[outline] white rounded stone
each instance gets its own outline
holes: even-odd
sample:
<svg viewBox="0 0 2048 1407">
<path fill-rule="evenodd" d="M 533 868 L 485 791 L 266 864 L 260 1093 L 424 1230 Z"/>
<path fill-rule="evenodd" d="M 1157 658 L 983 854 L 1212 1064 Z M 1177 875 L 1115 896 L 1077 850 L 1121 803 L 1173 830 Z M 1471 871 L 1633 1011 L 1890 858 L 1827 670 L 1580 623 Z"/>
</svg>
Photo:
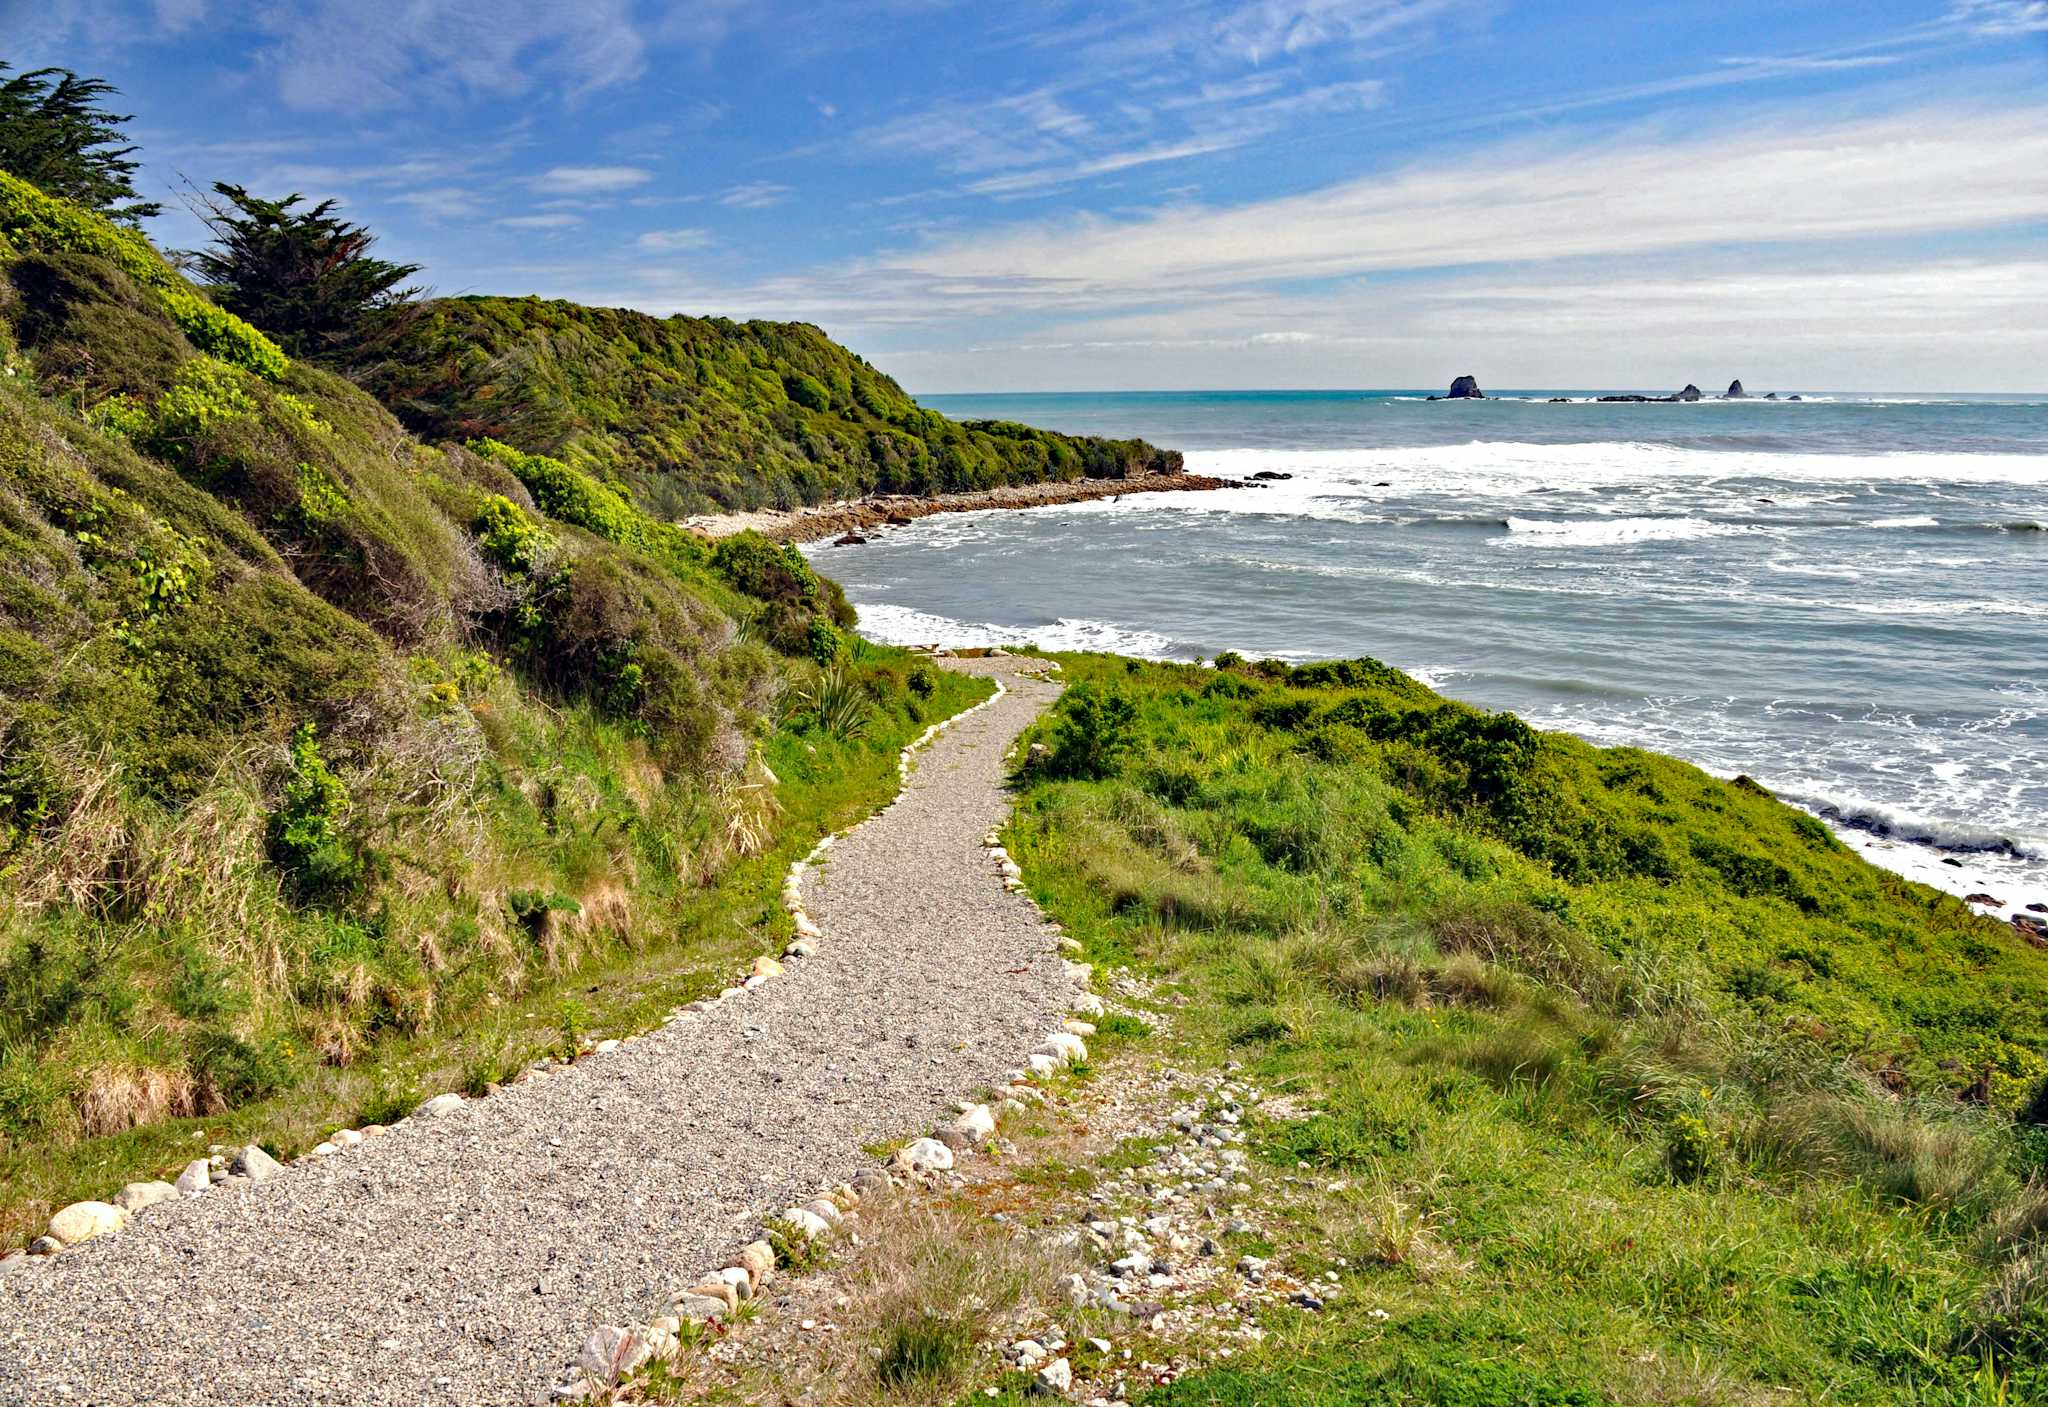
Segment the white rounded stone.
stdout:
<svg viewBox="0 0 2048 1407">
<path fill-rule="evenodd" d="M 976 1143 L 983 1142 L 995 1134 L 997 1125 L 993 1111 L 987 1105 L 976 1104 L 961 1113 L 951 1127 L 966 1134 Z"/>
<path fill-rule="evenodd" d="M 119 1207 L 106 1202 L 85 1201 L 68 1205 L 51 1217 L 47 1235 L 69 1248 L 120 1229 L 126 1223 L 128 1214 Z"/>
<path fill-rule="evenodd" d="M 917 1172 L 937 1172 L 950 1171 L 954 1165 L 953 1151 L 936 1139 L 920 1138 L 897 1150 L 891 1161 L 895 1165 Z"/>
<path fill-rule="evenodd" d="M 130 1214 L 152 1205 L 175 1198 L 178 1194 L 174 1184 L 162 1181 L 133 1182 L 126 1185 L 112 1199 L 113 1205 Z"/>
</svg>

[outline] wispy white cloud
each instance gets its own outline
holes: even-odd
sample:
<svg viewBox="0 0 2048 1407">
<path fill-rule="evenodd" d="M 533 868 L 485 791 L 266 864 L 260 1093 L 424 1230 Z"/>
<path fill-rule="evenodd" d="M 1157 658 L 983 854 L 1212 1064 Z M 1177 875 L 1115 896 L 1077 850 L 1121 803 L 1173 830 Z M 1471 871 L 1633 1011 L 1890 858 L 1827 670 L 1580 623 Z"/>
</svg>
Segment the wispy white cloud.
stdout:
<svg viewBox="0 0 2048 1407">
<path fill-rule="evenodd" d="M 258 66 L 273 78 L 284 101 L 293 108 L 355 112 L 392 107 L 517 96 L 546 84 L 573 98 L 639 77 L 646 65 L 647 43 L 630 0 L 586 0 L 572 7 L 552 0 L 316 0 L 309 4 L 264 6 L 255 21 L 268 40 L 257 53 Z"/>
<path fill-rule="evenodd" d="M 783 203 L 791 195 L 791 188 L 785 185 L 762 181 L 741 184 L 730 189 L 719 197 L 718 203 L 729 208 L 746 209 L 764 209 Z"/>
<path fill-rule="evenodd" d="M 509 229 L 525 231 L 537 231 L 560 230 L 578 227 L 584 224 L 583 217 L 565 212 L 546 213 L 504 217 L 495 222 L 500 226 Z"/>
<path fill-rule="evenodd" d="M 408 207 L 427 220 L 433 222 L 469 221 L 484 215 L 484 207 L 476 192 L 461 187 L 429 185 L 399 192 L 389 197 L 394 203 Z"/>
<path fill-rule="evenodd" d="M 2048 0 L 1956 0 L 1950 11 L 1950 20 L 1974 33 L 1988 37 L 2003 37 L 2048 32 Z"/>
<path fill-rule="evenodd" d="M 1465 153 L 1456 165 L 1430 164 L 1277 200 L 1168 210 L 1124 220 L 1079 217 L 1028 223 L 936 242 L 873 261 L 869 272 L 951 292 L 982 312 L 1093 308 L 1263 284 L 1461 265 L 1598 256 L 1619 257 L 1718 244 L 1821 241 L 1988 228 L 2048 217 L 2048 106 L 2001 110 L 1928 111 L 1832 125 L 1790 124 L 1719 130 L 1710 137 L 1635 145 L 1620 137 L 1578 150 L 1509 146 Z"/>
<path fill-rule="evenodd" d="M 644 185 L 652 179 L 652 173 L 642 168 L 619 165 L 601 166 L 552 166 L 529 182 L 537 190 L 567 196 L 615 193 Z"/>
<path fill-rule="evenodd" d="M 713 236 L 705 229 L 693 227 L 643 232 L 634 240 L 635 247 L 646 252 L 662 254 L 682 252 L 706 247 L 713 242 Z"/>
<path fill-rule="evenodd" d="M 1483 22 L 1496 6 L 1469 0 L 1135 0 L 1122 6 L 1100 7 L 1082 21 L 1046 27 L 1029 37 L 1032 44 L 1074 54 L 1077 65 L 1105 70 L 1157 66 L 1167 59 L 1204 68 L 1258 66 L 1319 50 L 1353 51 L 1399 39 L 1412 40 L 1449 21 L 1465 26 Z"/>
<path fill-rule="evenodd" d="M 964 189 L 977 194 L 1003 195 L 1037 191 L 1098 175 L 1123 171 L 1154 164 L 1177 161 L 1230 149 L 1242 143 L 1236 137 L 1217 137 L 1208 139 L 1197 139 L 1111 154 L 1063 166 L 1047 166 L 1010 174 L 988 177 L 969 183 Z"/>
<path fill-rule="evenodd" d="M 1237 150 L 1286 131 L 1289 125 L 1311 116 L 1368 110 L 1385 101 L 1385 85 L 1375 78 L 1297 85 L 1297 75 L 1259 74 L 1242 79 L 1202 85 L 1146 105 L 1116 104 L 1100 108 L 1097 119 L 1080 120 L 1062 96 L 1043 88 L 979 103 L 947 100 L 867 129 L 852 138 L 855 145 L 873 151 L 907 152 L 931 157 L 950 170 L 971 177 L 961 188 L 970 193 L 1002 197 L 1039 193 L 1138 168 Z"/>
<path fill-rule="evenodd" d="M 18 68 L 31 68 L 47 64 L 76 64 L 76 47 L 106 48 L 175 38 L 187 32 L 205 16 L 206 0 L 151 0 L 139 4 L 129 0 L 69 0 L 53 5 L 44 0 L 0 0 L 0 33 L 7 35 L 8 62 Z"/>
</svg>

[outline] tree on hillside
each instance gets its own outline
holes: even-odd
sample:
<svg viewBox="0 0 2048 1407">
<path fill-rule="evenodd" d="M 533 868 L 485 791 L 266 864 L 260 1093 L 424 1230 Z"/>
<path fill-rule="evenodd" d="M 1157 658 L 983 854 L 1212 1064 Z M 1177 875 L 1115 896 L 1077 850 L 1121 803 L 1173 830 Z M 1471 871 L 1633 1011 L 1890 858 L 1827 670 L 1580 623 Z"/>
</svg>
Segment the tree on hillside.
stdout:
<svg viewBox="0 0 2048 1407">
<path fill-rule="evenodd" d="M 239 185 L 215 183 L 216 199 L 199 198 L 193 208 L 214 235 L 214 247 L 185 254 L 182 261 L 208 288 L 221 306 L 263 329 L 295 356 L 341 358 L 359 350 L 390 313 L 420 296 L 422 288 L 402 285 L 421 267 L 371 257 L 375 235 L 336 216 L 333 199 L 304 209 L 298 192 L 276 201 L 255 196 Z"/>
<path fill-rule="evenodd" d="M 130 225 L 159 212 L 159 204 L 140 200 L 131 179 L 139 164 L 128 158 L 136 147 L 122 144 L 122 126 L 132 117 L 107 111 L 99 102 L 118 92 L 110 84 L 56 68 L 43 68 L 0 80 L 0 168 L 55 196 L 81 204 Z M 0 61 L 0 78 L 11 71 L 11 66 Z"/>
</svg>

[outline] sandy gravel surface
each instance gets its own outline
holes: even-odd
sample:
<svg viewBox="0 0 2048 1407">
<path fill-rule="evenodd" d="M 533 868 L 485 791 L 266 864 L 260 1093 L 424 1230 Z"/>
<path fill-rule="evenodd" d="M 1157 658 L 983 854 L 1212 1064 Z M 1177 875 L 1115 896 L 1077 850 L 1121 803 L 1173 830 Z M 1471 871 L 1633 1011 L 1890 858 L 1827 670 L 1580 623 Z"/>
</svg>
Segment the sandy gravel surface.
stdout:
<svg viewBox="0 0 2048 1407">
<path fill-rule="evenodd" d="M 842 838 L 806 880 L 807 907 L 824 931 L 820 952 L 762 986 L 555 1075 L 525 1082 L 437 1121 L 415 1119 L 338 1156 L 293 1167 L 272 1181 L 146 1209 L 127 1230 L 0 1277 L 0 1404 L 507 1404 L 542 1400 L 592 1325 L 646 1319 L 748 1238 L 760 1217 L 869 1165 L 862 1143 L 924 1131 L 958 1098 L 996 1079 L 1060 1019 L 1069 990 L 1051 939 L 1024 898 L 1003 892 L 979 842 L 1005 812 L 1002 754 L 1055 692 L 1053 684 L 1015 677 L 1006 696 L 939 735 L 895 807 Z M 1009 672 L 1013 660 L 949 661 L 973 672 Z"/>
</svg>

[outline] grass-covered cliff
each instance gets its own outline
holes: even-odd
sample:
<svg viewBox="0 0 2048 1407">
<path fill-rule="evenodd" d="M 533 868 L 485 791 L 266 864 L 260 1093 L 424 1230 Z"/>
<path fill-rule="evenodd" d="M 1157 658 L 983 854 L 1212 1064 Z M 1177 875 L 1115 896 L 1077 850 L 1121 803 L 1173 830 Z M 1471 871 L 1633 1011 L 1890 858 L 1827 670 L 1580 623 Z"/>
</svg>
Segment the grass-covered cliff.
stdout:
<svg viewBox="0 0 2048 1407">
<path fill-rule="evenodd" d="M 418 1090 L 492 1081 L 540 1044 L 648 1005 L 658 1011 L 742 953 L 776 943 L 772 864 L 888 787 L 896 746 L 974 696 L 973 685 L 848 638 L 845 601 L 790 551 L 744 536 L 709 548 L 574 466 L 485 439 L 428 444 L 347 380 L 297 360 L 192 289 L 140 237 L 0 173 L 0 1188 L 0 1243 L 33 1235 L 51 1206 L 181 1165 L 194 1137 L 258 1136 L 284 1149 L 317 1139 L 321 1125 L 401 1111 Z"/>
<path fill-rule="evenodd" d="M 1063 655 L 1073 686 L 1020 764 L 1021 807 L 1007 834 L 1036 894 L 1098 964 L 1151 978 L 1177 1045 L 1157 1057 L 1200 1072 L 1234 1062 L 1294 1111 L 1253 1125 L 1259 1155 L 1298 1192 L 1258 1212 L 1290 1271 L 1335 1282 L 1325 1313 L 1260 1316 L 1266 1335 L 1144 1399 L 1157 1404 L 1374 1403 L 1574 1404 L 1820 1402 L 1995 1407 L 2044 1400 L 2048 1384 L 2048 954 L 1949 897 L 1868 866 L 1809 817 L 1749 786 L 1635 749 L 1603 749 L 1459 705 L 1372 661 L 1207 668 Z"/>
<path fill-rule="evenodd" d="M 929 493 L 1083 477 L 1116 478 L 1180 466 L 1179 456 L 1138 441 L 1069 436 L 1008 422 L 956 422 L 919 406 L 890 378 L 809 324 L 670 317 L 532 298 L 459 297 L 405 310 L 362 374 L 364 384 L 421 435 L 435 439 L 486 436 L 550 455 L 615 483 L 651 514 L 667 517 L 723 509 L 787 507 L 874 492 Z"/>
</svg>

